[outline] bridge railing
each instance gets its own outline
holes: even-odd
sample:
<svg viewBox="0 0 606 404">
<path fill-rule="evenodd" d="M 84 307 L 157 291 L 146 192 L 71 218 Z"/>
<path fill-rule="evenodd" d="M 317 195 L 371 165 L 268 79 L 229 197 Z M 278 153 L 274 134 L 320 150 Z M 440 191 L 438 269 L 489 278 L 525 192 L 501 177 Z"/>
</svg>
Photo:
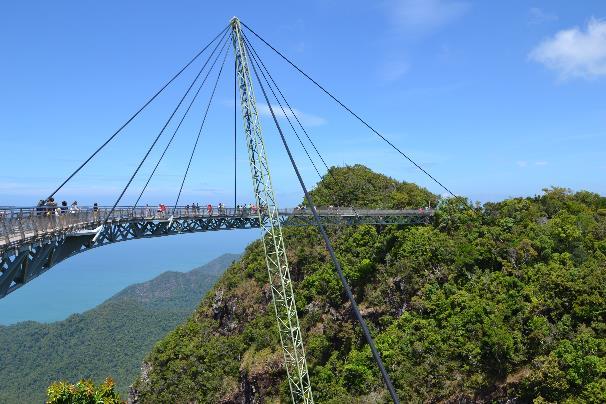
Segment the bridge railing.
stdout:
<svg viewBox="0 0 606 404">
<path fill-rule="evenodd" d="M 113 209 L 105 206 L 72 208 L 64 207 L 40 206 L 36 207 L 0 207 L 0 248 L 4 250 L 29 240 L 72 232 L 84 229 L 92 229 L 102 224 L 109 214 L 108 221 L 189 219 L 216 217 L 256 217 L 260 209 L 254 206 L 233 208 L 214 206 L 199 207 L 195 206 L 179 206 L 173 209 L 168 207 L 164 209 L 147 206 L 142 207 L 120 206 Z M 356 216 L 431 216 L 434 211 L 430 209 L 404 210 L 387 210 L 357 209 L 349 207 L 317 207 L 318 213 L 322 216 L 339 216 L 343 217 Z M 282 216 L 311 216 L 311 209 L 302 207 L 291 209 L 280 209 L 278 214 Z M 261 207 L 261 214 L 265 213 Z"/>
</svg>

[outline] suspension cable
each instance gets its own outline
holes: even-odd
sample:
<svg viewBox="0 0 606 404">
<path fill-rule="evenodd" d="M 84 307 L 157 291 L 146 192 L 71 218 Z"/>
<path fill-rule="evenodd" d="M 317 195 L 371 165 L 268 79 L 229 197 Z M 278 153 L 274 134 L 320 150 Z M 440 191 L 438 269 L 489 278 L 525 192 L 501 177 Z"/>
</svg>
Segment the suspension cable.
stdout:
<svg viewBox="0 0 606 404">
<path fill-rule="evenodd" d="M 394 403 L 399 404 L 399 400 L 390 378 L 383 364 L 380 354 L 377 349 L 365 321 L 362 317 L 350 287 L 344 275 L 339 262 L 315 207 L 297 166 L 278 121 L 274 111 L 269 102 L 269 99 L 258 74 L 254 61 L 252 61 L 253 70 L 270 110 L 272 117 L 280 136 L 281 140 L 288 155 L 292 166 L 295 172 L 306 199 L 311 208 L 315 223 L 321 234 L 332 261 L 337 271 L 340 280 L 350 302 L 355 316 L 361 327 L 366 340 L 370 348 L 375 361 L 382 375 L 385 384 L 389 392 Z"/>
<path fill-rule="evenodd" d="M 439 181 L 389 140 L 375 129 L 366 121 L 348 107 L 324 87 L 311 77 L 279 51 L 243 22 L 240 23 L 288 63 L 314 84 L 364 125 L 374 133 L 422 172 L 452 196 L 457 197 L 453 192 Z"/>
<path fill-rule="evenodd" d="M 47 200 L 51 198 L 87 164 L 108 144 L 133 120 L 152 102 L 178 77 L 209 47 L 223 34 L 224 34 L 229 27 L 229 24 L 220 32 L 185 65 L 150 98 L 146 102 L 142 107 L 138 110 L 121 126 L 100 146 L 73 172 L 45 199 Z"/>
<path fill-rule="evenodd" d="M 175 203 L 173 209 L 173 214 L 178 204 L 182 191 L 183 187 L 189 171 L 191 163 L 193 158 L 201 135 L 207 116 L 208 112 L 213 100 L 219 80 L 221 76 L 224 67 L 228 52 L 228 50 L 226 50 L 221 66 L 219 71 L 208 103 L 205 111 L 203 119 L 194 144 L 181 184 Z M 230 33 L 230 38 L 232 36 Z M 229 40 L 225 43 L 229 42 Z"/>
<path fill-rule="evenodd" d="M 265 82 L 273 95 L 286 119 L 298 140 L 318 176 L 321 181 L 322 177 L 308 151 L 291 121 L 288 115 L 277 96 L 267 78 L 262 68 L 260 66 L 259 69 L 263 77 Z M 249 54 L 250 54 L 258 65 L 256 53 L 252 53 L 249 47 L 250 45 L 244 37 L 244 42 Z M 292 108 L 291 111 L 292 114 Z"/>
<path fill-rule="evenodd" d="M 200 92 L 214 68 L 224 48 L 228 42 L 226 41 L 223 46 L 221 50 L 217 55 L 208 71 L 197 90 L 187 108 L 169 141 L 164 149 L 153 170 L 149 176 L 146 183 L 140 193 L 135 203 L 134 202 L 133 210 L 136 208 L 142 196 L 147 188 L 159 165 L 163 159 L 172 142 L 179 130 L 181 126 L 188 114 L 191 108 L 198 96 Z M 206 62 L 205 64 L 202 69 L 206 68 Z M 209 56 L 212 57 L 213 53 Z"/>
<path fill-rule="evenodd" d="M 147 151 L 143 158 L 131 176 L 128 182 L 124 188 L 114 204 L 111 209 L 106 216 L 102 224 L 105 225 L 114 211 L 116 207 L 122 198 L 143 164 L 149 155 L 166 128 L 187 96 L 198 79 L 202 73 L 204 69 L 200 69 L 200 70 L 194 79 L 189 86 L 186 92 L 182 97 L 163 127 L 150 146 Z M 216 50 L 224 39 L 227 34 L 227 30 L 223 37 L 217 44 L 214 49 L 212 54 L 214 54 L 214 50 Z M 208 61 L 205 63 L 205 66 Z"/>
<path fill-rule="evenodd" d="M 271 74 L 258 54 L 244 33 L 243 34 L 244 40 L 248 45 L 267 74 L 276 89 L 287 106 L 290 112 L 297 122 L 299 126 L 302 130 L 318 156 L 322 162 L 327 171 L 329 171 L 329 168 L 324 159 L 306 130 L 302 124 L 294 110 L 290 105 L 286 98 L 273 78 Z"/>
<path fill-rule="evenodd" d="M 329 168 L 321 154 L 310 137 L 291 106 L 290 105 L 284 95 L 275 81 L 272 77 L 268 69 L 265 65 L 260 57 L 250 42 L 247 38 L 243 33 L 244 40 L 247 45 L 253 53 L 253 57 L 256 56 L 256 60 L 261 63 L 262 68 L 260 68 L 261 72 L 265 71 L 271 80 L 274 86 L 281 96 L 291 113 L 294 117 L 303 131 L 319 157 L 327 171 L 328 174 L 333 180 L 337 186 L 341 183 Z M 355 215 L 358 216 L 357 210 L 352 206 Z M 308 153 L 308 157 L 311 161 L 311 158 Z M 271 85 L 268 84 L 271 90 Z M 304 150 L 307 151 L 303 145 Z M 299 139 L 300 143 L 302 141 Z M 275 98 L 275 92 L 274 95 Z"/>
</svg>

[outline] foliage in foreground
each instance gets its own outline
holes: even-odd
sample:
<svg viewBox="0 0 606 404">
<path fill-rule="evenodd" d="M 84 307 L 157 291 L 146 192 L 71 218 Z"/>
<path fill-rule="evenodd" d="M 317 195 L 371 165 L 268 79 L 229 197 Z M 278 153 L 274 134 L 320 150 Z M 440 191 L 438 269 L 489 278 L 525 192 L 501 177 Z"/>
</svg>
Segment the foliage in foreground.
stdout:
<svg viewBox="0 0 606 404">
<path fill-rule="evenodd" d="M 118 404 L 125 403 L 121 399 L 118 393 L 114 391 L 114 383 L 111 378 L 107 378 L 103 383 L 96 385 L 90 380 L 81 380 L 75 384 L 71 384 L 65 381 L 57 382 L 50 385 L 47 392 L 48 399 L 46 404 Z"/>
<path fill-rule="evenodd" d="M 553 188 L 534 198 L 518 198 L 472 207 L 467 201 L 454 199 L 443 201 L 431 226 L 409 228 L 364 226 L 330 229 L 330 237 L 402 401 L 411 402 L 489 402 L 516 399 L 522 402 L 606 402 L 606 199 L 596 194 Z M 140 402 L 237 402 L 261 398 L 269 402 L 290 400 L 270 300 L 262 244 L 257 241 L 249 246 L 240 262 L 230 268 L 201 303 L 194 315 L 157 344 L 147 359 L 133 395 Z M 329 403 L 384 402 L 388 399 L 379 375 L 352 315 L 317 231 L 311 228 L 285 229 L 285 234 L 315 401 Z M 384 182 L 384 176 L 370 175 L 366 180 Z M 368 194 L 356 197 L 368 200 Z"/>
</svg>

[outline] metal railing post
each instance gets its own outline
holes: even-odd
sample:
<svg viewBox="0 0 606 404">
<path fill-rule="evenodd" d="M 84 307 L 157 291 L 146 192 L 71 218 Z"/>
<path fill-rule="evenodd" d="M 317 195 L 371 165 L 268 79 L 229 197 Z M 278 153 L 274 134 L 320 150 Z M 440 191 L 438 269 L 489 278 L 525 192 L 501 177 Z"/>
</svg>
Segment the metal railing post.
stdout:
<svg viewBox="0 0 606 404">
<path fill-rule="evenodd" d="M 8 219 L 3 218 L 2 220 L 2 224 L 4 232 L 5 240 L 8 246 L 9 243 L 10 245 L 10 234 L 8 230 L 6 224 L 6 220 Z"/>
<path fill-rule="evenodd" d="M 22 239 L 25 239 L 25 232 L 23 227 L 22 218 L 23 213 L 21 208 L 17 219 L 18 226 L 20 233 Z"/>
</svg>

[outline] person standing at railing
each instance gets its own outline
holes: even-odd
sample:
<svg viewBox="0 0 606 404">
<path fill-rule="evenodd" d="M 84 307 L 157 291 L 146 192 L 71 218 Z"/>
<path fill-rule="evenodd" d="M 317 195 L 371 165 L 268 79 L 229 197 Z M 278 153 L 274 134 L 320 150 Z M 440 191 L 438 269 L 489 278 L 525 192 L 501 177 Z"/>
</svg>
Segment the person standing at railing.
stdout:
<svg viewBox="0 0 606 404">
<path fill-rule="evenodd" d="M 50 216 L 54 214 L 55 213 L 55 209 L 57 206 L 56 202 L 55 201 L 52 197 L 48 199 L 45 204 L 47 217 L 48 216 Z"/>
<path fill-rule="evenodd" d="M 39 201 L 36 208 L 36 214 L 37 216 L 41 216 L 44 215 L 45 211 L 45 206 L 44 208 L 45 202 L 44 200 L 39 200 Z"/>
<path fill-rule="evenodd" d="M 58 219 L 60 227 L 65 227 L 66 223 L 66 219 L 65 216 L 68 211 L 68 208 L 67 203 L 65 200 L 61 202 L 61 206 L 56 208 L 56 214 L 58 217 Z"/>
<path fill-rule="evenodd" d="M 93 220 L 96 221 L 99 219 L 99 208 L 97 203 L 94 203 L 93 206 Z"/>
<path fill-rule="evenodd" d="M 79 206 L 77 201 L 73 201 L 71 205 L 70 212 L 73 213 L 78 213 L 80 210 Z"/>
<path fill-rule="evenodd" d="M 209 216 L 212 216 L 213 210 L 213 208 L 211 204 L 208 204 L 207 207 L 207 212 Z"/>
<path fill-rule="evenodd" d="M 166 207 L 165 205 L 161 203 L 158 208 L 157 212 L 158 212 L 160 217 L 163 218 L 165 217 L 166 211 Z"/>
</svg>

